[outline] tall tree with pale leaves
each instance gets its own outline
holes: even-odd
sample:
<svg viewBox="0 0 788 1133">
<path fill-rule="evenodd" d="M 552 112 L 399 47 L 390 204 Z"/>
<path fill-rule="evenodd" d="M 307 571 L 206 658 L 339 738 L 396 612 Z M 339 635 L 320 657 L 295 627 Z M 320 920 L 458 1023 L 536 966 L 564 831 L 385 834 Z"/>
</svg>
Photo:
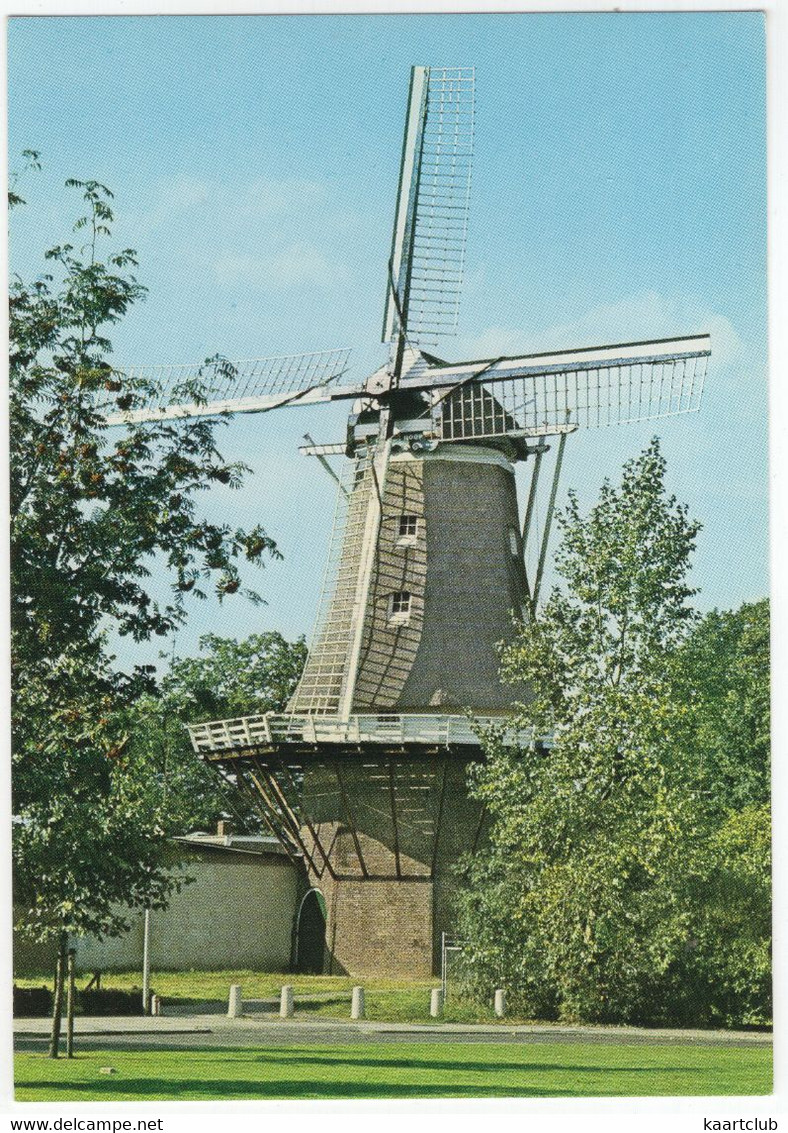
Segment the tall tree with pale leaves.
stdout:
<svg viewBox="0 0 788 1133">
<path fill-rule="evenodd" d="M 720 1019 L 743 1008 L 743 999 L 714 993 L 711 958 L 698 953 L 706 916 L 702 895 L 715 864 L 715 846 L 724 817 L 716 801 L 698 745 L 697 697 L 688 687 L 694 676 L 678 664 L 697 625 L 687 573 L 699 526 L 665 487 L 665 460 L 655 439 L 639 457 L 626 463 L 620 485 L 603 484 L 597 504 L 584 516 L 573 493 L 560 520 L 562 539 L 556 562 L 560 582 L 540 612 L 502 652 L 504 677 L 527 684 L 532 698 L 520 708 L 520 722 L 533 731 L 534 743 L 527 750 L 511 751 L 490 736 L 486 761 L 475 768 L 472 789 L 491 815 L 491 848 L 464 868 L 467 882 L 460 913 L 472 983 L 503 982 L 524 1011 L 537 1015 L 587 1020 L 673 1022 Z"/>
</svg>

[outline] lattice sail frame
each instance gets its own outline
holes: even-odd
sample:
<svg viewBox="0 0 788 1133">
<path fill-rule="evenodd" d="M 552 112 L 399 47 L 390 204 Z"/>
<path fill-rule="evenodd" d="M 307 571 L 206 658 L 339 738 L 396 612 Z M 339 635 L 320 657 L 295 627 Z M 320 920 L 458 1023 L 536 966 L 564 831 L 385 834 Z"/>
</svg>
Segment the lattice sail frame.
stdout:
<svg viewBox="0 0 788 1133">
<path fill-rule="evenodd" d="M 318 610 L 310 641 L 309 656 L 300 681 L 291 703 L 299 706 L 299 711 L 308 713 L 335 714 L 339 711 L 348 674 L 348 658 L 352 650 L 359 612 L 359 593 L 364 572 L 369 507 L 376 490 L 373 465 L 376 450 L 374 445 L 363 445 L 352 460 L 343 461 L 340 484 L 337 491 L 334 521 Z"/>
<path fill-rule="evenodd" d="M 412 74 L 392 246 L 383 333 L 383 342 L 395 341 L 402 333 L 410 342 L 430 345 L 440 336 L 456 333 L 464 266 L 473 156 L 475 69 L 413 67 Z"/>
<path fill-rule="evenodd" d="M 306 404 L 330 400 L 334 397 L 355 393 L 338 389 L 334 384 L 347 372 L 350 348 L 231 361 L 214 357 L 203 363 L 120 367 L 116 371 L 123 374 L 138 391 L 130 408 L 107 413 L 107 425 L 191 417 L 211 416 L 225 412 L 260 412 L 290 404 Z"/>
<path fill-rule="evenodd" d="M 453 364 L 438 363 L 425 354 L 410 353 L 410 364 L 401 377 L 400 389 L 421 392 L 427 404 L 423 416 L 432 437 L 445 441 L 506 436 L 534 436 L 554 434 L 571 429 L 621 425 L 692 412 L 699 409 L 711 346 L 708 334 L 688 338 L 603 346 L 559 353 Z"/>
<path fill-rule="evenodd" d="M 444 397 L 431 393 L 434 434 L 442 440 L 454 440 L 468 437 L 531 436 L 554 434 L 566 427 L 593 428 L 641 422 L 695 411 L 699 408 L 707 365 L 707 357 L 656 363 L 640 363 L 468 384 Z"/>
</svg>

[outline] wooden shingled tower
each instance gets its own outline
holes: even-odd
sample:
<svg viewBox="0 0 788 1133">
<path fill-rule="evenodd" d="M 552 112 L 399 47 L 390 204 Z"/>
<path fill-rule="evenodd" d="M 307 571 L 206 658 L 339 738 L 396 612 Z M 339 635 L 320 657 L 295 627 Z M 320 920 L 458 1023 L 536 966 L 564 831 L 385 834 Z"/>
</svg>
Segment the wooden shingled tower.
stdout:
<svg viewBox="0 0 788 1133">
<path fill-rule="evenodd" d="M 367 379 L 348 383 L 346 350 L 214 366 L 208 402 L 189 400 L 189 372 L 171 368 L 155 377 L 156 396 L 116 419 L 264 411 L 280 406 L 347 399 L 353 402 L 345 441 L 306 446 L 302 451 L 319 459 L 339 481 L 336 512 L 321 605 L 304 673 L 286 713 L 190 726 L 195 751 L 255 798 L 265 823 L 304 869 L 305 893 L 295 930 L 294 961 L 336 972 L 428 976 L 438 963 L 440 932 L 452 930 L 453 864 L 484 837 L 484 814 L 466 793 L 467 763 L 482 756 L 477 723 L 499 722 L 507 743 L 519 741 L 504 719 L 513 701 L 528 693 L 499 683 L 496 645 L 512 635 L 514 618 L 527 622 L 538 601 L 564 444 L 572 431 L 690 412 L 698 408 L 711 344 L 708 335 L 452 363 L 433 354 L 437 340 L 456 330 L 471 180 L 474 115 L 474 74 L 471 68 L 412 68 L 391 252 L 388 264 L 383 339 L 390 345 L 387 361 Z M 542 531 L 533 531 L 539 473 L 548 451 L 555 459 Z M 519 508 L 514 473 L 518 461 L 531 470 L 527 498 Z M 533 558 L 538 564 L 531 578 L 525 564 Z"/>
</svg>

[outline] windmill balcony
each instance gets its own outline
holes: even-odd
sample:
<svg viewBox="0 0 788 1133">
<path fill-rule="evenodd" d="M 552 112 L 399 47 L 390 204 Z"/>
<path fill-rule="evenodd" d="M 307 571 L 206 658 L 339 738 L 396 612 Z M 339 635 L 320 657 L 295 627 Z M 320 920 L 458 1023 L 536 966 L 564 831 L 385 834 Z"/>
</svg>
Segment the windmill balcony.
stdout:
<svg viewBox="0 0 788 1133">
<path fill-rule="evenodd" d="M 267 714 L 214 721 L 187 726 L 195 753 L 210 759 L 211 755 L 247 749 L 278 747 L 282 745 L 315 746 L 329 745 L 336 746 L 380 745 L 386 747 L 481 748 L 480 735 L 492 727 L 498 732 L 503 743 L 508 746 L 528 745 L 531 735 L 499 717 L 470 718 L 460 715 L 413 714 L 362 714 L 343 719 L 336 716 Z"/>
</svg>

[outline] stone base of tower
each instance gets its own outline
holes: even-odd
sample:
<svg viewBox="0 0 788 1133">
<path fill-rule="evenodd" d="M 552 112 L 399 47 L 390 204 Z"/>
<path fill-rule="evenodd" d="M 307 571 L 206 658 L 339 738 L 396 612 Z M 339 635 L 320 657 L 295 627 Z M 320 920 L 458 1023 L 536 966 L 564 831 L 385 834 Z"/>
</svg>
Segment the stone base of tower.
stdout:
<svg viewBox="0 0 788 1133">
<path fill-rule="evenodd" d="M 324 877 L 319 884 L 326 903 L 326 945 L 324 971 L 328 974 L 348 974 L 354 976 L 386 976 L 400 978 L 429 978 L 433 973 L 433 883 L 430 879 L 385 881 L 371 880 L 328 880 Z"/>
<path fill-rule="evenodd" d="M 455 899 L 460 883 L 455 871 L 460 858 L 486 842 L 486 820 L 481 804 L 467 795 L 468 764 L 482 757 L 466 719 L 436 716 L 391 718 L 376 716 L 339 724 L 358 733 L 335 742 L 318 731 L 323 721 L 311 718 L 282 745 L 269 736 L 268 745 L 212 757 L 226 766 L 260 807 L 261 818 L 303 870 L 307 889 L 298 908 L 293 929 L 293 962 L 298 970 L 357 976 L 373 975 L 427 979 L 440 972 L 441 935 L 458 936 Z M 441 742 L 428 742 L 420 730 L 435 729 Z M 377 729 L 368 741 L 363 731 L 366 726 Z M 265 727 L 273 732 L 277 722 L 264 718 Z"/>
<path fill-rule="evenodd" d="M 361 753 L 361 757 L 315 761 L 304 768 L 301 798 L 311 821 L 299 830 L 310 885 L 323 896 L 326 923 L 324 972 L 334 974 L 427 978 L 440 971 L 441 933 L 457 936 L 453 899 L 457 884 L 453 869 L 462 854 L 474 850 L 482 832 L 482 807 L 467 795 L 467 759 L 449 755 L 380 759 Z"/>
</svg>

